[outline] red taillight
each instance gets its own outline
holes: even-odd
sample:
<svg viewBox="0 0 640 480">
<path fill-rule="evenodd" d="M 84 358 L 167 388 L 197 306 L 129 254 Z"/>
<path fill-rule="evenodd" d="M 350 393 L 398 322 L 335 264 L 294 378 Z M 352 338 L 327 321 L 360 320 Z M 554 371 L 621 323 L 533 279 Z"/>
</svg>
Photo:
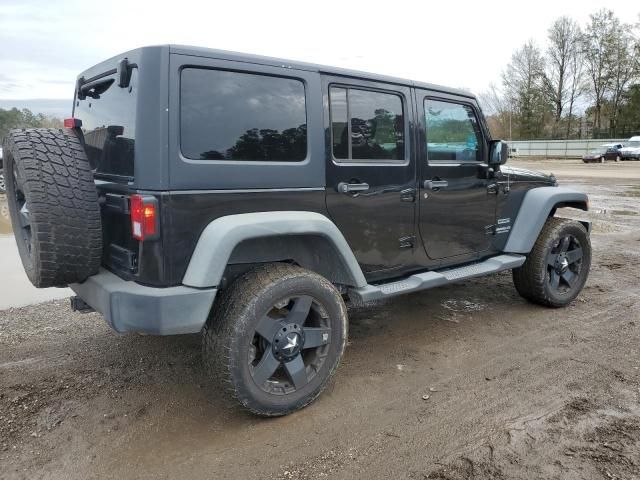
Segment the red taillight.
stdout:
<svg viewBox="0 0 640 480">
<path fill-rule="evenodd" d="M 65 118 L 63 124 L 65 128 L 78 128 L 82 126 L 82 122 L 80 119 L 74 118 L 67 118 L 66 120 Z"/>
<path fill-rule="evenodd" d="M 130 210 L 131 216 L 132 236 L 136 239 L 141 241 L 151 239 L 157 237 L 158 231 L 158 222 L 157 201 L 155 197 L 139 195 L 132 195 L 130 198 Z"/>
</svg>

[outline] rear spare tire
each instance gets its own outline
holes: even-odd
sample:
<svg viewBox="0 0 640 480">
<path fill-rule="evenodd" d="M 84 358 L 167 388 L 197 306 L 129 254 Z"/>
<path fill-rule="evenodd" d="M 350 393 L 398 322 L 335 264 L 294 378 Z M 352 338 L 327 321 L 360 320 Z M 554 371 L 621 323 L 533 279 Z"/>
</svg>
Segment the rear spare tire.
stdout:
<svg viewBox="0 0 640 480">
<path fill-rule="evenodd" d="M 20 129 L 10 131 L 4 142 L 4 170 L 9 210 L 13 229 L 21 260 L 29 280 L 38 288 L 66 286 L 71 283 L 81 282 L 98 271 L 101 262 L 102 234 L 99 204 L 92 172 L 82 144 L 70 129 Z"/>
</svg>

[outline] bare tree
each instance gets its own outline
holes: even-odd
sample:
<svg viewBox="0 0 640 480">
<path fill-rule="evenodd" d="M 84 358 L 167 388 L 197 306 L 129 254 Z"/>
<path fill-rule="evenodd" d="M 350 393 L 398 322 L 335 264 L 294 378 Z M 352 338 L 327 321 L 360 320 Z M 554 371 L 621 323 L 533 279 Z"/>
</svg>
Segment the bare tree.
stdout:
<svg viewBox="0 0 640 480">
<path fill-rule="evenodd" d="M 544 80 L 545 92 L 554 107 L 554 114 L 553 137 L 557 136 L 559 132 L 560 121 L 566 108 L 569 107 L 569 119 L 573 112 L 573 106 L 581 91 L 582 75 L 581 41 L 582 33 L 579 25 L 571 18 L 564 16 L 555 20 L 548 31 L 548 46 L 546 56 L 546 66 Z"/>
<path fill-rule="evenodd" d="M 544 60 L 538 47 L 530 40 L 517 50 L 513 54 L 510 62 L 502 76 L 507 103 L 513 105 L 517 117 L 519 134 L 521 138 L 534 138 L 542 134 L 544 127 L 544 117 L 548 110 L 548 105 L 544 91 Z"/>
<path fill-rule="evenodd" d="M 571 125 L 574 114 L 574 110 L 576 103 L 585 93 L 588 89 L 588 81 L 585 75 L 585 66 L 584 55 L 580 42 L 570 60 L 570 64 L 568 78 L 569 85 L 568 106 L 566 117 L 566 138 L 570 138 L 571 132 Z"/>
<path fill-rule="evenodd" d="M 487 115 L 487 119 L 492 135 L 496 138 L 512 139 L 512 128 L 513 106 L 509 103 L 509 99 L 504 95 L 493 82 L 487 90 L 483 91 L 478 97 L 484 113 Z"/>
<path fill-rule="evenodd" d="M 583 47 L 585 66 L 590 82 L 590 94 L 594 103 L 594 126 L 598 131 L 601 127 L 601 116 L 603 102 L 611 87 L 612 81 L 611 73 L 617 32 L 620 27 L 620 22 L 611 10 L 602 9 L 591 15 L 583 39 Z"/>
<path fill-rule="evenodd" d="M 626 92 L 628 86 L 637 74 L 637 70 L 638 54 L 630 25 L 625 24 L 620 27 L 612 45 L 611 86 L 610 98 L 611 104 L 611 126 L 615 133 L 617 126 L 617 121 L 620 110 L 622 99 Z"/>
<path fill-rule="evenodd" d="M 632 32 L 634 40 L 634 44 L 633 49 L 634 51 L 635 63 L 634 67 L 636 71 L 636 75 L 640 76 L 640 12 L 638 15 L 638 22 L 634 24 Z"/>
</svg>

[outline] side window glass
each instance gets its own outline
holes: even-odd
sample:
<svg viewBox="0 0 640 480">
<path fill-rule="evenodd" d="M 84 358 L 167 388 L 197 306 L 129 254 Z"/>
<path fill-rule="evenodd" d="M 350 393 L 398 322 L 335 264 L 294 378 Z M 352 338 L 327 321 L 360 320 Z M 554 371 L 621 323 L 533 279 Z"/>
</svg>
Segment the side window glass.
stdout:
<svg viewBox="0 0 640 480">
<path fill-rule="evenodd" d="M 191 159 L 212 160 L 274 162 L 302 162 L 307 156 L 307 139 L 305 93 L 303 82 L 295 79 L 212 69 L 186 68 L 181 72 L 181 116 L 180 127 L 182 154 Z"/>
<path fill-rule="evenodd" d="M 351 88 L 331 87 L 330 92 L 331 126 L 333 157 L 338 160 L 370 160 L 375 161 L 404 160 L 405 156 L 404 141 L 405 133 L 402 97 L 395 94 Z"/>
<path fill-rule="evenodd" d="M 426 120 L 427 152 L 429 160 L 456 161 L 481 161 L 481 136 L 479 124 L 472 108 L 467 105 L 429 99 L 425 99 L 424 105 Z"/>
</svg>

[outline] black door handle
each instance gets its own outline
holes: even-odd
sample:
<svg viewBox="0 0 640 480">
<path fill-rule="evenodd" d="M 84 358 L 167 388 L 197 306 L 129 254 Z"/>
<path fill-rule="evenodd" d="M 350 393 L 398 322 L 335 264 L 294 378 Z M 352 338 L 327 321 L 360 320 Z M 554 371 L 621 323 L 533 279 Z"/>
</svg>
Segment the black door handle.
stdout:
<svg viewBox="0 0 640 480">
<path fill-rule="evenodd" d="M 369 190 L 369 183 L 354 183 L 340 182 L 337 186 L 337 191 L 341 193 L 346 193 L 366 191 Z"/>
<path fill-rule="evenodd" d="M 434 190 L 448 187 L 448 181 L 444 180 L 428 180 L 424 182 L 424 187 L 425 189 Z"/>
</svg>

